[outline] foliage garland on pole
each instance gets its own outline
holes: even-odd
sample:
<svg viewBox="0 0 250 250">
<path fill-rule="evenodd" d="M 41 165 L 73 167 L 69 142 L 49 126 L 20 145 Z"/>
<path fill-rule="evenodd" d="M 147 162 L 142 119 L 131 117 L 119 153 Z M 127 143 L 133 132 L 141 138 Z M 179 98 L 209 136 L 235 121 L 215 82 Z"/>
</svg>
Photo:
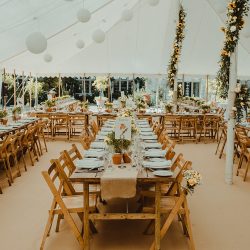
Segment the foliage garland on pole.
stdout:
<svg viewBox="0 0 250 250">
<path fill-rule="evenodd" d="M 227 16 L 228 18 L 226 23 L 226 27 L 221 28 L 225 35 L 225 39 L 223 48 L 221 52 L 221 57 L 219 63 L 220 67 L 216 78 L 217 82 L 217 86 L 218 92 L 221 98 L 227 99 L 228 95 L 229 86 L 230 66 L 230 57 L 232 53 L 234 53 L 239 40 L 239 35 L 244 26 L 244 17 L 248 16 L 249 6 L 249 0 L 232 0 L 227 7 Z M 236 116 L 238 122 L 243 116 L 242 109 L 246 109 L 249 95 L 249 91 L 247 90 L 245 85 L 243 86 L 237 85 L 235 90 L 236 94 L 235 106 L 232 111 L 236 111 Z"/>
<path fill-rule="evenodd" d="M 180 6 L 178 22 L 176 28 L 176 34 L 173 46 L 173 50 L 168 67 L 168 83 L 171 90 L 175 89 L 174 88 L 174 82 L 177 75 L 178 69 L 178 64 L 181 53 L 182 45 L 185 36 L 184 31 L 186 22 L 185 21 L 186 13 L 184 10 L 183 6 L 182 5 Z"/>
</svg>

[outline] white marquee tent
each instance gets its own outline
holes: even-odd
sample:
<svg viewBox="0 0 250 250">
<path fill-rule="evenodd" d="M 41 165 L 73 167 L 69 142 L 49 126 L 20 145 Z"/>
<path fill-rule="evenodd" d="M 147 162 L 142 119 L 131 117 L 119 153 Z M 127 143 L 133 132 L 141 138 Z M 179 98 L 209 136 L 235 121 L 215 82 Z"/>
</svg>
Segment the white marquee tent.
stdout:
<svg viewBox="0 0 250 250">
<path fill-rule="evenodd" d="M 174 38 L 179 0 L 160 0 L 156 6 L 151 6 L 148 0 L 85 0 L 84 5 L 92 14 L 90 21 L 86 23 L 82 23 L 77 20 L 76 13 L 83 5 L 83 0 L 0 0 L 0 42 L 1 46 L 0 59 L 0 68 L 6 68 L 6 72 L 11 72 L 15 69 L 18 74 L 22 72 L 43 75 L 57 75 L 61 73 L 65 75 L 72 75 L 85 73 L 142 74 L 165 74 L 169 59 Z M 179 74 L 196 75 L 216 75 L 220 53 L 223 44 L 224 34 L 219 30 L 226 18 L 226 10 L 227 0 L 183 0 L 182 3 L 187 13 L 186 37 L 184 41 L 183 50 L 179 67 Z M 243 77 L 250 77 L 250 18 L 248 18 L 245 29 L 241 32 L 241 40 L 239 46 L 239 61 L 238 74 Z M 37 55 L 33 54 L 26 50 L 25 40 L 28 35 L 36 31 L 42 32 L 48 40 L 48 46 L 45 53 Z M 104 43 L 97 43 L 92 40 L 92 33 L 97 29 L 102 29 L 106 35 Z M 124 21 L 121 17 L 124 9 L 131 9 L 134 17 L 129 21 Z M 47 53 L 52 54 L 53 60 L 49 63 L 44 61 L 44 55 Z M 81 38 L 86 45 L 83 49 L 77 48 L 76 43 Z"/>
</svg>

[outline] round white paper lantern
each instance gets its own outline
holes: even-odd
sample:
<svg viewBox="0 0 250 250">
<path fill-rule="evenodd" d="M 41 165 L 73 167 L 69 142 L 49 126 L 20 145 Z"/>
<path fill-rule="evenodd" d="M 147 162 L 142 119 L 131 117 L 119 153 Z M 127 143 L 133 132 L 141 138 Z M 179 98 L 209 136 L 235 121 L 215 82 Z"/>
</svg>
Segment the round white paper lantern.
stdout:
<svg viewBox="0 0 250 250">
<path fill-rule="evenodd" d="M 123 9 L 122 15 L 122 19 L 125 21 L 130 21 L 133 17 L 133 12 L 131 10 L 127 9 L 125 9 L 124 11 Z"/>
<path fill-rule="evenodd" d="M 35 33 L 31 33 L 26 39 L 26 46 L 28 50 L 32 53 L 37 54 L 39 54 L 45 51 L 47 47 L 47 40 L 44 35 L 40 32 L 33 32 Z"/>
<path fill-rule="evenodd" d="M 76 47 L 80 49 L 84 48 L 85 44 L 83 40 L 79 39 L 78 41 L 77 39 L 76 46 Z"/>
<path fill-rule="evenodd" d="M 77 12 L 77 17 L 78 21 L 82 22 L 84 23 L 89 21 L 91 17 L 91 12 L 90 14 L 89 10 L 82 8 Z"/>
<path fill-rule="evenodd" d="M 102 43 L 105 39 L 105 32 L 103 31 L 104 30 L 98 29 L 94 31 L 92 35 L 92 39 L 97 43 Z"/>
<path fill-rule="evenodd" d="M 148 0 L 148 4 L 152 6 L 154 6 L 158 5 L 158 4 L 160 0 Z"/>
<path fill-rule="evenodd" d="M 51 54 L 47 53 L 45 54 L 44 55 L 44 61 L 49 63 L 50 62 L 54 59 L 53 58 Z"/>
</svg>

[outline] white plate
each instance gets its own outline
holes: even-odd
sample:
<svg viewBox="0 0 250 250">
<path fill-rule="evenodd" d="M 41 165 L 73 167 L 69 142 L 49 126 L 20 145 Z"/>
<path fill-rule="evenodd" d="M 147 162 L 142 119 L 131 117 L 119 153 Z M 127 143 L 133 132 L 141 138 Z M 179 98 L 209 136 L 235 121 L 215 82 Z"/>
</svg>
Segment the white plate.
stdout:
<svg viewBox="0 0 250 250">
<path fill-rule="evenodd" d="M 173 175 L 173 172 L 169 170 L 156 170 L 158 171 L 154 171 L 153 174 L 157 176 L 165 177 L 169 177 Z"/>
</svg>

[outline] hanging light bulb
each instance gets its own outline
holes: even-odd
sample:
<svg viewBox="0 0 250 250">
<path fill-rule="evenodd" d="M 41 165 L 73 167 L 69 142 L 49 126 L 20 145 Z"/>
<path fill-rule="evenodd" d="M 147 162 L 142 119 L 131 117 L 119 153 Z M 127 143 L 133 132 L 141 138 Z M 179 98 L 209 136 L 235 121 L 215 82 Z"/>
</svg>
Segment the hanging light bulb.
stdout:
<svg viewBox="0 0 250 250">
<path fill-rule="evenodd" d="M 47 40 L 44 35 L 40 32 L 33 32 L 27 37 L 25 42 L 26 44 L 27 49 L 32 53 L 35 54 L 39 54 L 45 51 L 47 47 Z"/>
<path fill-rule="evenodd" d="M 97 43 L 102 43 L 105 39 L 105 32 L 103 31 L 104 30 L 98 29 L 94 31 L 92 35 L 92 39 Z"/>
<path fill-rule="evenodd" d="M 124 11 L 123 9 L 122 15 L 122 19 L 125 21 L 130 21 L 133 17 L 133 12 L 131 10 L 127 9 L 125 9 Z"/>
<path fill-rule="evenodd" d="M 155 6 L 158 5 L 158 4 L 160 0 L 148 0 L 148 4 L 151 6 Z"/>
<path fill-rule="evenodd" d="M 76 46 L 76 47 L 80 49 L 84 48 L 85 44 L 83 40 L 79 39 L 78 41 L 77 39 Z"/>
<path fill-rule="evenodd" d="M 44 54 L 44 61 L 48 63 L 52 61 L 53 59 L 52 55 L 48 53 Z"/>
</svg>

